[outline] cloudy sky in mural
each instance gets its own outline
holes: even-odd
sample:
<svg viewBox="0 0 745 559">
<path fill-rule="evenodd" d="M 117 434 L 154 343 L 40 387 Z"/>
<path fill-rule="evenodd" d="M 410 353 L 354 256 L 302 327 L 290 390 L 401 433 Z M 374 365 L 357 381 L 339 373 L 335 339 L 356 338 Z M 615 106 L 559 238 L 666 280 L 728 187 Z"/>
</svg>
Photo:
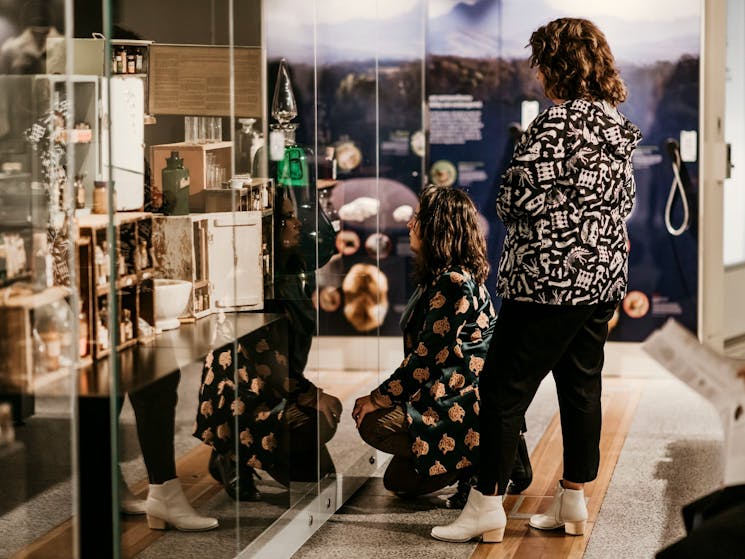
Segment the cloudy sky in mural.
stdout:
<svg viewBox="0 0 745 559">
<path fill-rule="evenodd" d="M 501 0 L 377 0 L 373 2 L 354 2 L 347 0 L 318 0 L 311 2 L 292 0 L 272 0 L 267 9 L 268 35 L 280 37 L 284 52 L 269 54 L 310 63 L 315 57 L 320 64 L 377 57 L 381 59 L 405 59 L 420 58 L 424 55 L 425 33 L 428 38 L 427 50 L 433 54 L 445 54 L 468 57 L 526 57 L 528 52 L 525 46 L 532 31 L 538 26 L 557 17 L 583 17 L 593 20 L 605 32 L 619 62 L 651 63 L 659 59 L 675 59 L 684 54 L 697 54 L 699 49 L 699 0 Z M 307 47 L 315 41 L 318 48 L 314 51 Z M 429 17 L 425 27 L 425 13 Z"/>
</svg>

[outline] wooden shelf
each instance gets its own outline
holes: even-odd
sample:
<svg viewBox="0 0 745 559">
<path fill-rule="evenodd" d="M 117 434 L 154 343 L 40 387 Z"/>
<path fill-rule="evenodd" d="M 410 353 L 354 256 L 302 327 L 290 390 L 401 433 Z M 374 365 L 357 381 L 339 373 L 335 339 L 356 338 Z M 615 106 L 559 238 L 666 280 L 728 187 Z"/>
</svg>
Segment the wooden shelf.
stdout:
<svg viewBox="0 0 745 559">
<path fill-rule="evenodd" d="M 152 266 L 144 269 L 138 269 L 138 251 L 144 243 L 148 259 L 152 259 L 152 240 L 153 221 L 152 214 L 144 212 L 119 212 L 112 216 L 97 214 L 86 215 L 78 217 L 78 229 L 80 237 L 90 240 L 87 250 L 77 252 L 80 263 L 80 276 L 86 278 L 87 290 L 81 285 L 81 295 L 84 309 L 88 317 L 89 345 L 94 359 L 99 359 L 109 354 L 110 349 L 101 349 L 98 337 L 104 306 L 108 312 L 114 312 L 120 324 L 124 317 L 124 311 L 129 311 L 133 332 L 133 338 L 115 346 L 118 351 L 140 342 L 138 325 L 140 317 L 154 328 L 155 322 L 155 293 L 151 285 L 156 271 Z M 115 295 L 111 297 L 111 278 L 106 277 L 106 281 L 101 281 L 101 266 L 96 263 L 95 253 L 97 249 L 103 250 L 102 244 L 107 240 L 109 225 L 114 228 L 117 249 L 124 261 L 127 274 L 113 278 Z M 110 254 L 105 254 L 105 266 L 108 273 Z M 111 332 L 108 333 L 111 345 Z"/>
</svg>

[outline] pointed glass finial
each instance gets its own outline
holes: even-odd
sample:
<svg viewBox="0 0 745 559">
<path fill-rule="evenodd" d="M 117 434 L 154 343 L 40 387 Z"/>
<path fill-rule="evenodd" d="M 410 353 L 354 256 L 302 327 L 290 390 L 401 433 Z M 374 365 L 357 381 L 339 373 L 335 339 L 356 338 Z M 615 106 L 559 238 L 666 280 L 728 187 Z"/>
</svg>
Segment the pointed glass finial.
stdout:
<svg viewBox="0 0 745 559">
<path fill-rule="evenodd" d="M 292 86 L 284 57 L 280 62 L 273 98 L 271 113 L 281 126 L 288 123 L 297 116 L 297 107 L 295 98 L 293 93 Z"/>
</svg>

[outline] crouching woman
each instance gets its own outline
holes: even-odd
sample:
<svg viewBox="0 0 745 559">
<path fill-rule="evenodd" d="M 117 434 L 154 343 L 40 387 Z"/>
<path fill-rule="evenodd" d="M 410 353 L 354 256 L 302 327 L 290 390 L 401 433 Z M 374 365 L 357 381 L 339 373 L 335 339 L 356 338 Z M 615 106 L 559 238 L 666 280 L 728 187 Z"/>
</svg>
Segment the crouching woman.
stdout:
<svg viewBox="0 0 745 559">
<path fill-rule="evenodd" d="M 408 303 L 401 320 L 404 337 L 405 358 L 399 367 L 373 392 L 356 400 L 352 415 L 362 438 L 373 447 L 394 455 L 384 475 L 385 487 L 401 495 L 412 496 L 430 493 L 469 477 L 478 452 L 478 376 L 482 369 L 491 336 L 495 314 L 488 292 L 484 285 L 488 270 L 485 241 L 474 204 L 465 192 L 453 188 L 428 186 L 420 194 L 418 208 L 408 223 L 410 244 L 415 256 L 415 278 L 418 285 Z"/>
</svg>

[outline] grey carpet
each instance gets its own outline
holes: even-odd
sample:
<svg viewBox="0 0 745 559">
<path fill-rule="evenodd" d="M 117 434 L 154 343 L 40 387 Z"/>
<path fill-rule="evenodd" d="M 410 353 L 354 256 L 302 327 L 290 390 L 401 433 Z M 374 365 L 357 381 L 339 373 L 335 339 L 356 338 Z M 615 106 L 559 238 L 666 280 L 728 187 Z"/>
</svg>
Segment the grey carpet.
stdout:
<svg viewBox="0 0 745 559">
<path fill-rule="evenodd" d="M 452 493 L 452 488 L 427 497 L 409 500 L 402 500 L 390 494 L 383 486 L 381 478 L 371 478 L 355 496 L 346 503 L 293 557 L 299 559 L 339 559 L 375 557 L 391 557 L 402 558 L 418 556 L 433 559 L 447 559 L 457 556 L 468 557 L 476 547 L 476 543 L 450 544 L 433 540 L 429 536 L 432 525 L 449 522 L 455 512 L 442 508 L 442 496 Z M 416 549 L 422 555 L 411 555 Z M 454 555 L 454 545 L 458 550 L 458 555 Z"/>
<path fill-rule="evenodd" d="M 276 483 L 268 480 L 258 484 L 263 496 L 262 501 L 254 503 L 237 503 L 231 499 L 222 491 L 210 500 L 207 506 L 199 506 L 199 512 L 204 515 L 216 517 L 220 520 L 220 528 L 209 532 L 179 532 L 171 530 L 163 533 L 162 537 L 136 556 L 139 559 L 160 559 L 166 557 L 185 559 L 202 559 L 206 557 L 213 559 L 225 559 L 232 558 L 277 519 L 288 508 L 289 500 L 287 491 Z"/>
<path fill-rule="evenodd" d="M 681 506 L 713 490 L 718 486 L 722 471 L 721 455 L 722 431 L 719 419 L 712 406 L 678 380 L 670 377 L 646 380 L 644 390 L 585 553 L 585 559 L 606 559 L 610 557 L 623 557 L 628 559 L 653 557 L 658 550 L 685 534 L 680 511 Z"/>
</svg>

